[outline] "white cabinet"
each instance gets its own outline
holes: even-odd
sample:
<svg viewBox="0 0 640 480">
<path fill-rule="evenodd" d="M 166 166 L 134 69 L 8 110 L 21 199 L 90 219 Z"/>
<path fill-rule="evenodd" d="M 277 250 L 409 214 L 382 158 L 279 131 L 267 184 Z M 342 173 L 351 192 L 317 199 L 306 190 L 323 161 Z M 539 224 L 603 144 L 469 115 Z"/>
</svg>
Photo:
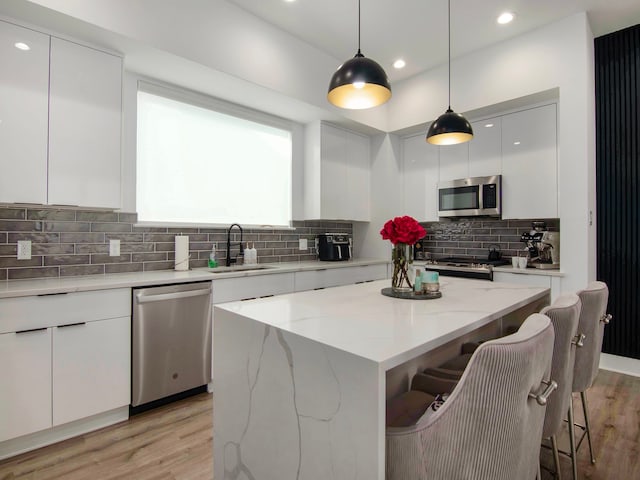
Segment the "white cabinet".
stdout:
<svg viewBox="0 0 640 480">
<path fill-rule="evenodd" d="M 53 361 L 52 368 L 53 390 L 53 422 L 54 426 L 107 411 L 117 406 L 127 405 L 130 401 L 130 389 L 128 381 L 130 366 L 130 317 L 119 318 L 73 324 L 68 326 L 59 326 L 53 329 Z"/>
<path fill-rule="evenodd" d="M 51 54 L 49 152 L 49 183 L 48 204 L 64 204 L 111 208 L 120 208 L 120 167 L 122 80 L 122 61 L 119 57 L 53 37 L 51 41 Z"/>
<path fill-rule="evenodd" d="M 131 296 L 129 288 L 112 290 L 0 299 L 0 364 L 12 368 L 4 368 L 0 374 L 0 405 L 0 441 L 4 441 L 126 406 L 130 403 L 130 332 Z"/>
<path fill-rule="evenodd" d="M 47 183 L 47 134 L 49 59 L 49 36 L 11 24 L 0 21 L 0 57 L 2 64 L 0 72 L 0 173 L 0 202 L 46 203 Z M 24 44 L 29 50 L 16 48 L 15 44 Z"/>
<path fill-rule="evenodd" d="M 469 142 L 460 144 L 443 146 L 439 147 L 439 181 L 447 181 L 469 177 Z"/>
<path fill-rule="evenodd" d="M 511 283 L 538 287 L 551 288 L 551 301 L 553 301 L 561 294 L 561 277 L 549 275 L 539 274 L 515 273 L 494 271 L 493 280 L 496 282 Z"/>
<path fill-rule="evenodd" d="M 370 221 L 370 149 L 368 137 L 320 122 L 313 122 L 305 127 L 304 214 L 305 219 L 330 219 L 364 221 Z"/>
<path fill-rule="evenodd" d="M 51 328 L 33 330 L 0 334 L 0 363 L 3 367 L 0 370 L 0 442 L 51 427 Z"/>
<path fill-rule="evenodd" d="M 214 304 L 232 301 L 242 300 L 293 292 L 294 288 L 294 273 L 279 273 L 277 274 L 272 274 L 220 279 L 214 280 L 212 295 L 212 303 Z"/>
<path fill-rule="evenodd" d="M 122 58 L 101 51 L 0 21 L 0 58 L 3 66 L 0 70 L 0 167 L 0 202 L 13 202 L 74 205 L 90 207 L 121 208 L 121 166 Z M 29 50 L 21 50 L 15 47 L 16 42 L 28 45 Z"/>
<path fill-rule="evenodd" d="M 502 173 L 503 219 L 531 218 L 554 218 L 558 216 L 557 173 L 557 145 L 556 104 L 551 104 L 502 116 Z"/>
<path fill-rule="evenodd" d="M 387 278 L 387 268 L 386 264 L 380 264 L 378 265 L 366 265 L 312 270 L 308 271 L 295 272 L 295 292 L 359 283 Z"/>
<path fill-rule="evenodd" d="M 438 221 L 437 191 L 438 177 L 438 148 L 427 143 L 425 139 L 425 135 L 422 133 L 418 135 L 402 138 L 401 144 L 403 191 L 403 214 L 411 216 L 420 221 Z"/>
<path fill-rule="evenodd" d="M 474 137 L 469 143 L 469 177 L 487 176 L 491 176 L 500 174 L 502 170 L 501 131 L 501 118 L 497 117 L 471 123 L 474 133 Z"/>
</svg>

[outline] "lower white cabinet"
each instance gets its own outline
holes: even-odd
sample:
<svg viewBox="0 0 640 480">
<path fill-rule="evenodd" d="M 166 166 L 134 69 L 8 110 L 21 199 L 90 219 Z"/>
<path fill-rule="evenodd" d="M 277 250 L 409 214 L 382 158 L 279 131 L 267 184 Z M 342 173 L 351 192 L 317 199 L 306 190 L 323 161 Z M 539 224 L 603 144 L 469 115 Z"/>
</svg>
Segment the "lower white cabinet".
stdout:
<svg viewBox="0 0 640 480">
<path fill-rule="evenodd" d="M 556 297 L 559 296 L 561 288 L 561 277 L 551 275 L 518 273 L 498 272 L 494 271 L 493 280 L 497 282 L 511 283 L 549 288 L 551 289 L 551 301 L 555 300 Z"/>
<path fill-rule="evenodd" d="M 130 316 L 118 318 L 53 327 L 53 351 L 52 374 L 53 396 L 53 425 L 55 426 L 110 410 L 130 403 L 130 386 L 128 381 L 130 372 Z"/>
<path fill-rule="evenodd" d="M 0 442 L 51 427 L 51 328 L 40 329 L 0 334 L 0 403 Z"/>
<path fill-rule="evenodd" d="M 353 266 L 341 268 L 328 268 L 315 270 L 295 272 L 295 292 L 359 283 L 362 282 L 387 278 L 387 268 L 386 264 L 380 264 L 378 265 L 371 265 Z"/>
<path fill-rule="evenodd" d="M 131 296 L 129 288 L 110 290 L 0 299 L 0 362 L 5 368 L 0 369 L 0 442 L 6 441 L 126 406 L 130 403 L 130 328 Z"/>
</svg>

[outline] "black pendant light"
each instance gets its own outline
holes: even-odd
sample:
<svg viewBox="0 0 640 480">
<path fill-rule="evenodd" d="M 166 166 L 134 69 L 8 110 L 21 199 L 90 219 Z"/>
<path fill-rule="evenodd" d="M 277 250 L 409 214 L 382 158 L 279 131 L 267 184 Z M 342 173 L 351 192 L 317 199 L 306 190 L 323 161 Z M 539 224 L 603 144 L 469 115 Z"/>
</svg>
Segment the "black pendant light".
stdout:
<svg viewBox="0 0 640 480">
<path fill-rule="evenodd" d="M 471 126 L 467 119 L 461 114 L 454 112 L 451 108 L 451 41 L 450 0 L 448 0 L 448 30 L 449 40 L 448 63 L 448 78 L 449 106 L 445 113 L 440 116 L 431 124 L 426 137 L 426 142 L 437 145 L 452 145 L 467 142 L 473 138 L 473 131 Z"/>
<path fill-rule="evenodd" d="M 338 67 L 331 79 L 327 96 L 329 102 L 336 106 L 347 109 L 364 109 L 373 107 L 383 104 L 391 98 L 391 88 L 385 71 L 378 63 L 364 56 L 360 49 L 360 0 L 358 0 L 358 50 L 355 56 Z"/>
</svg>

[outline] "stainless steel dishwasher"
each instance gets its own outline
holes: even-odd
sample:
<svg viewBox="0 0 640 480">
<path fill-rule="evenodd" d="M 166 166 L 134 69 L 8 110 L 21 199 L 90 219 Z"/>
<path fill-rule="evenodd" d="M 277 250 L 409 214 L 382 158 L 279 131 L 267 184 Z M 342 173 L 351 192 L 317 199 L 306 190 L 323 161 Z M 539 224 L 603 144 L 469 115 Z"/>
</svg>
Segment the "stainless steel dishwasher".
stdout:
<svg viewBox="0 0 640 480">
<path fill-rule="evenodd" d="M 192 283 L 132 289 L 133 299 L 132 342 L 132 395 L 131 406 L 136 407 L 200 387 L 205 386 L 211 379 L 212 330 L 211 317 L 211 282 Z"/>
</svg>

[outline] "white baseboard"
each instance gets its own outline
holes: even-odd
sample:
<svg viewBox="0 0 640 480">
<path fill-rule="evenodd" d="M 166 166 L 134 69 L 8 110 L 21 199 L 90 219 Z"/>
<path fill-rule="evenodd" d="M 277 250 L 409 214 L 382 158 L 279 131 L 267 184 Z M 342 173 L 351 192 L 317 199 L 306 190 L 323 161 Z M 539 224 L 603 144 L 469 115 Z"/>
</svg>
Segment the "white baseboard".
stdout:
<svg viewBox="0 0 640 480">
<path fill-rule="evenodd" d="M 600 359 L 599 368 L 602 369 L 616 372 L 638 377 L 640 377 L 640 360 L 631 358 L 625 357 L 602 353 Z"/>
</svg>

